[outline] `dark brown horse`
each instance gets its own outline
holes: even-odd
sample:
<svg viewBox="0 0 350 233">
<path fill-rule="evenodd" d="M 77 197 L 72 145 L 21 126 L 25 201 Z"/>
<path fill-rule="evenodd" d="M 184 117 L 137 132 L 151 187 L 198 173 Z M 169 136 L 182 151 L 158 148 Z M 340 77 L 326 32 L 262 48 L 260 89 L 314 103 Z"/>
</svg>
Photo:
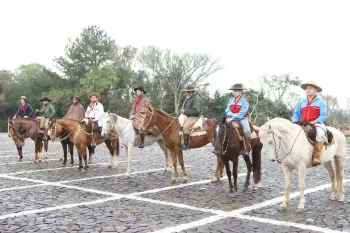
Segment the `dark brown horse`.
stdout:
<svg viewBox="0 0 350 233">
<path fill-rule="evenodd" d="M 14 130 L 14 134 L 20 139 L 30 138 L 34 141 L 35 145 L 35 157 L 33 161 L 33 162 L 38 163 L 36 162 L 41 162 L 42 158 L 42 149 L 44 145 L 46 153 L 46 157 L 47 159 L 48 144 L 48 140 L 50 140 L 50 138 L 45 136 L 45 134 L 41 132 L 39 132 L 39 125 L 38 121 L 34 119 L 21 118 L 17 118 L 12 120 L 9 122 L 10 127 Z"/>
<path fill-rule="evenodd" d="M 140 131 L 147 131 L 155 125 L 157 126 L 163 136 L 164 144 L 169 150 L 171 154 L 174 168 L 174 175 L 171 181 L 173 184 L 179 176 L 177 165 L 178 159 L 184 175 L 182 182 L 184 183 L 188 181 L 188 173 L 184 165 L 183 153 L 180 149 L 181 140 L 179 134 L 179 127 L 178 118 L 173 117 L 161 110 L 155 108 L 149 107 L 145 114 L 143 121 L 140 127 Z M 212 141 L 212 131 L 214 123 L 213 119 L 208 119 L 206 123 L 208 127 L 206 134 L 199 136 L 191 136 L 189 143 L 189 148 L 197 148 L 202 147 L 206 145 Z"/>
<path fill-rule="evenodd" d="M 220 156 L 225 167 L 228 179 L 229 180 L 230 192 L 237 191 L 237 181 L 238 159 L 241 151 L 243 147 L 243 142 L 239 140 L 238 134 L 231 122 L 227 122 L 226 117 L 225 117 L 220 121 L 215 123 L 213 133 L 215 155 L 216 154 Z M 244 190 L 247 190 L 249 186 L 250 176 L 253 166 L 254 190 L 258 189 L 258 184 L 261 179 L 261 151 L 263 146 L 258 137 L 251 140 L 252 155 L 253 165 L 248 154 L 243 156 L 247 166 L 247 174 L 245 183 Z M 234 184 L 232 187 L 231 173 L 229 161 L 233 161 L 233 172 Z"/>
<path fill-rule="evenodd" d="M 79 171 L 84 167 L 85 171 L 88 168 L 87 153 L 86 147 L 91 144 L 91 134 L 92 122 L 90 119 L 88 126 L 86 127 L 84 122 L 79 122 L 74 120 L 66 119 L 53 119 L 49 121 L 49 131 L 48 133 L 53 140 L 62 138 L 67 137 L 75 145 L 78 152 L 79 158 Z M 104 142 L 109 150 L 111 155 L 109 168 L 116 167 L 116 158 L 119 154 L 119 143 L 118 136 L 114 134 L 110 134 L 105 137 L 100 137 L 96 143 L 98 145 Z M 82 160 L 84 159 L 85 166 L 83 166 Z"/>
</svg>

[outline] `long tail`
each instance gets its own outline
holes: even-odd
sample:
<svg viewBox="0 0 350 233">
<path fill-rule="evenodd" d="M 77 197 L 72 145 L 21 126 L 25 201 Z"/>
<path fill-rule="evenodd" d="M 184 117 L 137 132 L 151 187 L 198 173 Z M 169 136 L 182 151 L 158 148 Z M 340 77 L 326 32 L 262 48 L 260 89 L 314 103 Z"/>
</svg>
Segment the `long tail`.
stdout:
<svg viewBox="0 0 350 233">
<path fill-rule="evenodd" d="M 254 179 L 254 183 L 257 183 L 261 181 L 261 151 L 263 146 L 259 139 L 256 144 L 252 149 L 252 155 L 253 169 Z"/>
</svg>

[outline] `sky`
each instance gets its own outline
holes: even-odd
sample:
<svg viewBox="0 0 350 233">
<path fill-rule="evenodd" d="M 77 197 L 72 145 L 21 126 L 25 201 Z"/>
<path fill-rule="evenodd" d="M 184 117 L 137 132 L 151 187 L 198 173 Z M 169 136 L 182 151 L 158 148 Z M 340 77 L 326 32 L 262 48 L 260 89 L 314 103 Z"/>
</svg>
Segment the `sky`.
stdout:
<svg viewBox="0 0 350 233">
<path fill-rule="evenodd" d="M 315 81 L 323 88 L 324 92 L 338 97 L 343 108 L 350 88 L 343 82 L 349 78 L 350 44 L 350 18 L 348 1 L 298 0 L 289 1 L 281 0 L 236 1 L 232 0 L 200 0 L 110 0 L 82 0 L 49 0 L 13 0 L 1 2 L 0 27 L 2 31 L 0 38 L 0 69 L 14 69 L 23 64 L 34 62 L 53 68 L 53 58 L 64 55 L 64 48 L 70 38 L 78 37 L 83 28 L 92 25 L 98 25 L 116 40 L 117 44 L 121 46 L 131 45 L 139 48 L 150 45 L 155 45 L 161 48 L 168 48 L 181 52 L 196 52 L 209 54 L 214 58 L 220 58 L 220 63 L 225 68 L 208 79 L 212 91 L 216 90 L 227 92 L 227 87 L 237 83 L 242 83 L 247 87 L 257 88 L 257 78 L 266 75 L 291 73 L 292 77 L 298 77 L 304 82 L 311 80 Z M 304 93 L 300 88 L 300 94 Z"/>
</svg>

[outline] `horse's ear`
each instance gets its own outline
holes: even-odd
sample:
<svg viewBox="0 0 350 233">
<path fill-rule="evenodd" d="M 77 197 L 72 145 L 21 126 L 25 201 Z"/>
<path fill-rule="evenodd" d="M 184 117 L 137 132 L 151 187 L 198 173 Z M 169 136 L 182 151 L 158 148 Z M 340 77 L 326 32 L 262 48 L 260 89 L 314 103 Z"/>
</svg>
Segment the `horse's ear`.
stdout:
<svg viewBox="0 0 350 233">
<path fill-rule="evenodd" d="M 222 119 L 222 124 L 225 124 L 226 122 L 226 117 L 225 115 Z"/>
<path fill-rule="evenodd" d="M 109 115 L 111 113 L 109 109 L 108 108 L 107 112 Z"/>
</svg>

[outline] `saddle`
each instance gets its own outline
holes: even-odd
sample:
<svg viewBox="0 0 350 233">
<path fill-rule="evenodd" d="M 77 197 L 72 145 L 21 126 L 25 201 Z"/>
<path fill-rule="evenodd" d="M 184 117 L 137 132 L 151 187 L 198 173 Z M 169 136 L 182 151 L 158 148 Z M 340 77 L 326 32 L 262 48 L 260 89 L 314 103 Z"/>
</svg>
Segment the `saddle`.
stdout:
<svg viewBox="0 0 350 233">
<path fill-rule="evenodd" d="M 49 118 L 42 117 L 38 117 L 34 119 L 37 121 L 38 127 L 38 132 L 40 133 L 44 133 L 45 129 L 45 125 L 48 120 L 49 122 Z"/>
<path fill-rule="evenodd" d="M 243 127 L 241 123 L 238 121 L 232 120 L 231 123 L 232 125 L 235 129 L 238 135 L 239 140 L 242 141 L 243 141 L 244 133 Z M 254 139 L 258 137 L 258 132 L 254 127 L 254 123 L 253 123 L 249 121 L 249 125 L 251 130 L 251 139 Z"/>
<path fill-rule="evenodd" d="M 308 122 L 300 121 L 294 123 L 297 124 L 301 126 L 307 138 L 310 143 L 310 144 L 314 145 L 315 144 L 316 136 L 316 126 Z M 326 133 L 329 145 L 334 143 L 334 137 L 332 132 L 330 132 L 327 128 Z"/>
<path fill-rule="evenodd" d="M 205 118 L 201 115 L 194 125 L 193 126 L 192 131 L 190 135 L 191 136 L 199 136 L 204 135 L 207 133 L 208 127 L 206 121 L 207 119 Z M 178 117 L 179 124 L 181 128 L 182 128 L 188 117 L 186 115 L 182 114 Z M 183 133 L 181 130 L 179 133 L 180 136 L 184 134 Z"/>
</svg>

